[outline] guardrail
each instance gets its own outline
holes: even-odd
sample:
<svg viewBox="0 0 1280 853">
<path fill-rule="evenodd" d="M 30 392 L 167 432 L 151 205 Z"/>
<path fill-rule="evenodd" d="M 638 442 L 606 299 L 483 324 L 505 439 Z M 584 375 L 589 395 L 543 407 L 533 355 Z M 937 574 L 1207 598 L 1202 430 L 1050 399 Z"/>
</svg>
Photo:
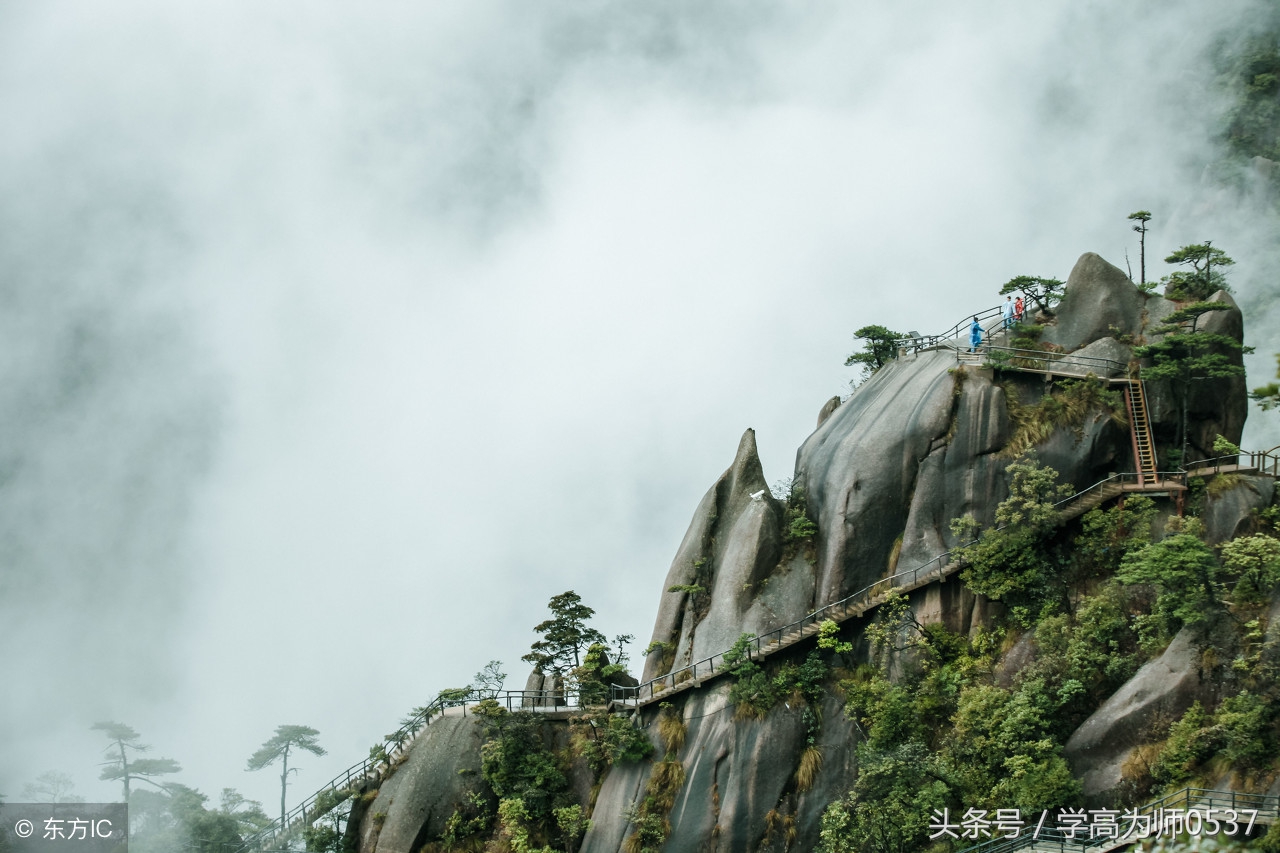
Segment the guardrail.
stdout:
<svg viewBox="0 0 1280 853">
<path fill-rule="evenodd" d="M 859 605 L 896 590 L 911 590 L 952 573 L 946 569 L 952 562 L 953 548 L 922 565 L 879 580 L 837 601 L 827 605 L 797 620 L 752 639 L 747 651 L 748 659 L 755 660 L 775 651 L 772 646 L 781 644 L 782 638 L 794 631 L 803 631 L 810 626 L 832 618 L 840 611 L 848 611 Z M 697 685 L 705 678 L 722 674 L 725 657 L 731 650 L 727 650 L 669 672 L 634 687 L 611 685 L 611 701 L 619 705 L 636 708 L 664 692 L 687 682 Z M 1055 509 L 1061 511 L 1073 502 L 1104 489 L 1109 483 L 1122 489 L 1129 481 L 1138 485 L 1138 473 L 1129 472 L 1110 476 L 1054 504 Z M 1157 472 L 1158 482 L 1148 487 L 1176 487 L 1185 483 L 1185 473 L 1180 472 Z M 844 613 L 833 621 L 842 621 L 850 614 Z"/>
<path fill-rule="evenodd" d="M 380 750 L 345 769 L 294 808 L 262 830 L 246 838 L 239 850 L 255 849 L 310 824 L 350 798 L 364 783 L 377 782 L 394 764 L 417 735 L 450 708 L 460 707 L 465 717 L 468 705 L 491 698 L 510 711 L 552 712 L 605 704 L 606 700 L 625 707 L 634 707 L 673 687 L 723 673 L 727 650 L 634 686 L 614 685 L 584 694 L 573 688 L 532 691 L 446 690 L 385 739 Z M 752 639 L 746 658 L 753 661 L 774 652 L 788 634 L 806 629 L 834 617 L 841 622 L 856 607 L 897 590 L 910 590 L 949 575 L 954 548 L 919 566 L 879 580 L 800 619 Z M 1158 472 L 1154 491 L 1163 486 L 1185 487 L 1187 475 L 1239 466 L 1241 458 L 1248 457 L 1250 467 L 1272 476 L 1280 476 L 1279 446 L 1268 451 L 1249 452 L 1196 462 L 1186 471 Z M 1104 479 L 1054 504 L 1055 510 L 1069 509 L 1071 504 L 1103 491 L 1110 485 L 1123 490 L 1126 484 L 1142 485 L 1137 473 L 1120 473 Z"/>
<path fill-rule="evenodd" d="M 975 317 L 981 324 L 986 320 L 994 318 L 998 322 L 983 327 L 984 341 L 989 340 L 992 333 L 1003 328 L 1002 313 L 1003 306 L 998 305 L 993 308 L 986 309 L 957 324 L 947 331 L 939 335 L 910 336 L 898 339 L 893 342 L 895 348 L 917 352 L 951 341 L 964 334 L 966 335 Z"/>
<path fill-rule="evenodd" d="M 1200 788 L 1185 788 L 1124 813 L 1121 817 L 1132 815 L 1147 818 L 1147 832 L 1143 836 L 1130 832 L 1118 836 L 1082 837 L 1083 827 L 1048 827 L 1013 838 L 999 838 L 961 849 L 958 853 L 1010 853 L 1034 845 L 1040 850 L 1076 853 L 1109 850 L 1155 836 L 1166 828 L 1166 822 L 1181 819 L 1185 828 L 1186 813 L 1196 809 L 1203 815 L 1215 812 L 1233 812 L 1239 829 L 1254 829 L 1258 825 L 1280 821 L 1280 797 Z M 1169 815 L 1175 810 L 1181 810 L 1177 816 Z M 1152 818 L 1157 825 L 1152 827 Z"/>
<path fill-rule="evenodd" d="M 839 611 L 856 606 L 864 600 L 869 602 L 879 595 L 903 588 L 914 588 L 946 575 L 945 567 L 950 564 L 952 551 L 949 551 L 920 566 L 879 580 L 842 599 L 827 605 L 793 622 L 752 639 L 747 652 L 748 659 L 755 660 L 772 652 L 771 646 L 781 643 L 782 638 L 793 631 L 800 630 L 827 620 Z M 696 685 L 701 679 L 721 673 L 725 657 L 731 649 L 669 672 L 636 687 L 611 685 L 611 698 L 614 703 L 638 708 L 641 702 L 652 700 L 659 693 L 689 681 Z"/>
<path fill-rule="evenodd" d="M 1103 490 L 1108 485 L 1113 485 L 1122 488 L 1127 484 L 1151 486 L 1153 491 L 1157 491 L 1166 486 L 1185 486 L 1186 478 L 1186 471 L 1155 472 L 1156 481 L 1150 484 L 1144 483 L 1145 477 L 1141 480 L 1139 474 L 1134 472 L 1128 472 L 1111 475 L 1070 496 L 1059 501 L 1054 504 L 1055 509 L 1060 509 L 1092 493 Z"/>
<path fill-rule="evenodd" d="M 991 367 L 1064 373 L 1070 368 L 1078 368 L 1073 372 L 1081 374 L 1092 372 L 1101 377 L 1115 374 L 1128 375 L 1128 364 L 1107 358 L 1066 353 L 989 345 L 982 351 Z"/>
<path fill-rule="evenodd" d="M 428 726 L 451 708 L 460 707 L 464 717 L 467 713 L 467 706 L 488 699 L 495 700 L 509 711 L 551 712 L 585 708 L 594 704 L 605 705 L 609 692 L 602 686 L 598 691 L 588 690 L 586 694 L 575 688 L 532 691 L 459 689 L 444 691 L 389 736 L 365 758 L 340 772 L 318 790 L 263 829 L 245 838 L 239 849 L 243 851 L 262 848 L 273 841 L 308 826 L 352 797 L 364 784 L 377 782 L 399 759 L 406 747 Z"/>
<path fill-rule="evenodd" d="M 1242 451 L 1238 454 L 1226 455 L 1210 459 L 1193 462 L 1186 466 L 1186 473 L 1191 476 L 1200 476 L 1211 473 L 1222 473 L 1225 468 L 1239 469 L 1244 468 L 1255 469 L 1258 473 L 1273 477 L 1280 477 L 1280 456 L 1276 452 L 1279 448 L 1273 448 L 1267 451 Z"/>
</svg>

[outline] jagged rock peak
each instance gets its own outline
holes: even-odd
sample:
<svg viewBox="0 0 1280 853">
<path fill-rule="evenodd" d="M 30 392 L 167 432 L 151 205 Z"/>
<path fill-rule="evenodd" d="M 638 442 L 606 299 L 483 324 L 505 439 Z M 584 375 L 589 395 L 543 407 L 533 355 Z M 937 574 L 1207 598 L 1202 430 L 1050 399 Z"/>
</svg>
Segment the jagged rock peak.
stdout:
<svg viewBox="0 0 1280 853">
<path fill-rule="evenodd" d="M 727 472 L 729 496 L 731 500 L 744 495 L 748 496 L 763 488 L 768 489 L 759 457 L 754 429 L 748 428 L 742 436 L 733 462 Z"/>
<path fill-rule="evenodd" d="M 647 679 L 727 648 L 750 621 L 744 616 L 751 603 L 746 592 L 775 568 L 780 550 L 783 506 L 770 494 L 758 454 L 754 430 L 748 428 L 742 436 L 732 464 L 704 496 L 697 509 L 664 582 L 650 653 L 645 661 L 644 675 Z"/>
</svg>

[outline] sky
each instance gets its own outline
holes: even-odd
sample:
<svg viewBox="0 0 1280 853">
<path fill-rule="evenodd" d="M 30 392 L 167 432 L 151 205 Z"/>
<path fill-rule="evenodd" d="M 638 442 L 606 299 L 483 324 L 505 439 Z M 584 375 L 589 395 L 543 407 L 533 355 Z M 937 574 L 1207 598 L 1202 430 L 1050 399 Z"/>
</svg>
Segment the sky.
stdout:
<svg viewBox="0 0 1280 853">
<path fill-rule="evenodd" d="M 87 799 L 114 799 L 118 786 L 96 780 L 104 741 L 93 722 L 121 720 L 185 769 L 173 778 L 212 795 L 230 786 L 274 809 L 279 776 L 245 771 L 246 758 L 283 723 L 314 726 L 329 755 L 299 760 L 291 803 L 364 755 L 409 711 L 498 658 L 518 689 L 529 671 L 523 655 L 551 596 L 573 588 L 597 611 L 596 628 L 648 641 L 664 575 L 699 499 L 731 461 L 743 430 L 754 427 L 769 482 L 785 479 L 825 400 L 849 392 L 852 330 L 874 322 L 902 331 L 937 332 L 996 302 L 1001 284 L 1019 273 L 1064 278 L 1083 251 L 1138 269 L 1138 243 L 1126 215 L 1149 209 L 1148 276 L 1169 271 L 1160 259 L 1179 245 L 1211 238 L 1237 261 L 1230 278 L 1246 311 L 1251 386 L 1271 380 L 1277 339 L 1276 223 L 1247 172 L 1233 189 L 1214 179 L 1217 121 L 1227 105 L 1206 58 L 1216 39 L 1237 39 L 1273 2 L 925 2 L 545 2 L 228 2 L 205 8 L 152 0 L 0 3 L 0 525 L 0 792 L 11 799 L 44 771 L 67 772 Z M 1246 447 L 1280 445 L 1280 415 L 1251 411 Z"/>
</svg>

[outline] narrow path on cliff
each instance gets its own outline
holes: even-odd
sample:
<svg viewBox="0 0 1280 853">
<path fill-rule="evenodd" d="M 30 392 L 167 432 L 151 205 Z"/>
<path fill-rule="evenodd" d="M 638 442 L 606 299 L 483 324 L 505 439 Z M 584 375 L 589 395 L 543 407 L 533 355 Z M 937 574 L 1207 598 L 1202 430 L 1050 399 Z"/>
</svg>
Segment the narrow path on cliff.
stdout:
<svg viewBox="0 0 1280 853">
<path fill-rule="evenodd" d="M 1157 472 L 1143 381 L 1129 375 L 1129 365 L 1109 359 L 1000 346 L 994 340 L 1004 329 L 999 306 L 977 314 L 979 320 L 995 318 L 984 330 L 984 345 L 979 353 L 969 353 L 955 342 L 962 324 L 944 335 L 909 338 L 899 342 L 901 351 L 954 350 L 959 364 L 980 368 L 1038 374 L 1047 378 L 1093 376 L 1123 387 L 1130 424 L 1136 471 L 1110 476 L 1055 504 L 1063 523 L 1114 498 L 1133 493 L 1176 495 L 1186 490 L 1188 478 L 1234 473 L 1280 477 L 1280 447 L 1202 461 L 1175 472 Z M 365 758 L 346 769 L 279 819 L 246 840 L 240 850 L 264 849 L 297 834 L 363 792 L 377 788 L 406 755 L 415 740 L 435 721 L 468 715 L 469 706 L 490 699 L 507 709 L 564 717 L 591 707 L 631 712 L 686 690 L 695 689 L 729 671 L 724 665 L 725 651 L 633 687 L 614 685 L 606 695 L 583 696 L 572 690 L 508 691 L 451 690 L 442 692 L 427 706 L 419 709 Z M 839 624 L 866 614 L 893 596 L 941 582 L 964 567 L 948 551 L 921 566 L 884 578 L 839 601 L 827 605 L 794 622 L 754 639 L 748 654 L 757 661 L 816 636 L 825 620 Z"/>
<path fill-rule="evenodd" d="M 961 324 L 941 335 L 912 337 L 898 342 L 903 353 L 909 348 L 917 352 L 945 349 L 954 350 L 960 363 L 1000 370 L 1033 373 L 1047 377 L 1097 377 L 1122 386 L 1126 403 L 1136 471 L 1113 475 L 1055 504 L 1060 521 L 1064 523 L 1114 498 L 1133 493 L 1159 494 L 1177 497 L 1187 489 L 1187 476 L 1205 476 L 1223 471 L 1226 460 L 1214 460 L 1217 468 L 1196 468 L 1194 472 L 1158 472 L 1143 381 L 1129 375 L 1129 365 L 1111 359 L 989 345 L 981 352 L 970 354 L 954 345 L 956 334 Z M 907 593 L 945 579 L 962 568 L 949 551 L 920 566 L 879 580 L 841 600 L 827 605 L 794 622 L 753 639 L 750 653 L 755 660 L 782 651 L 817 634 L 823 621 L 842 623 L 873 610 L 893 595 Z M 614 704 L 637 709 L 698 686 L 727 672 L 724 660 L 727 650 L 632 687 L 614 686 L 611 698 Z M 1277 476 L 1275 457 L 1264 454 L 1248 454 L 1251 461 L 1243 467 L 1237 457 L 1232 471 L 1250 471 Z M 1004 327 L 999 307 L 975 315 L 978 320 L 995 315 L 997 326 Z"/>
<path fill-rule="evenodd" d="M 1060 520 L 1064 523 L 1108 501 L 1132 493 L 1164 494 L 1181 500 L 1188 478 L 1224 473 L 1254 473 L 1278 477 L 1276 449 L 1208 460 L 1174 472 L 1158 472 L 1145 386 L 1129 364 L 1104 357 L 1009 347 L 995 342 L 1003 334 L 1006 343 L 1011 332 L 999 306 L 979 312 L 939 335 L 914 335 L 894 341 L 901 355 L 946 349 L 955 352 L 958 363 L 966 367 L 1036 374 L 1044 377 L 1095 378 L 1122 387 L 1128 416 L 1135 471 L 1111 476 L 1056 504 Z M 941 581 L 961 568 L 949 551 L 916 568 L 886 578 L 754 640 L 752 653 L 760 659 L 814 636 L 823 621 L 843 622 L 871 611 L 894 594 L 904 593 Z M 614 687 L 612 699 L 618 704 L 639 708 L 701 684 L 724 673 L 725 651 L 658 677 L 635 687 Z M 964 330 L 975 320 L 983 330 L 983 345 L 975 352 L 968 352 Z"/>
</svg>

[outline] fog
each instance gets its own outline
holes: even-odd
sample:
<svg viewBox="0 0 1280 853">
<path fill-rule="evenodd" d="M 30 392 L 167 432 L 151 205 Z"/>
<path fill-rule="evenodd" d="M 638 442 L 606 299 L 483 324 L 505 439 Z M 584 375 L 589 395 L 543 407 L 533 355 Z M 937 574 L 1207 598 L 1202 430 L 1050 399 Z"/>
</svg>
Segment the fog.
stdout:
<svg viewBox="0 0 1280 853">
<path fill-rule="evenodd" d="M 0 277 L 0 792 L 10 797 L 48 769 L 72 774 L 82 797 L 115 799 L 118 786 L 96 780 L 104 742 L 91 723 L 119 719 L 185 768 L 175 779 L 212 795 L 229 786 L 274 807 L 278 776 L 244 771 L 245 760 L 281 723 L 313 725 L 330 755 L 300 760 L 291 804 L 361 757 L 409 711 L 497 658 L 522 687 L 528 646 L 550 596 L 574 588 L 597 612 L 596 627 L 647 643 L 665 572 L 700 496 L 731 461 L 742 430 L 755 428 L 768 480 L 786 478 L 824 400 L 849 391 L 851 330 L 870 323 L 929 333 L 996 303 L 1000 285 L 1018 273 L 1065 277 L 1085 250 L 1138 270 L 1138 245 L 1126 214 L 1149 209 L 1148 277 L 1169 272 L 1161 259 L 1179 245 L 1211 239 L 1238 261 L 1229 276 L 1246 311 L 1251 386 L 1271 379 L 1277 349 L 1275 213 L 1248 171 L 1230 186 L 1216 178 L 1218 119 L 1228 105 L 1207 58 L 1218 39 L 1236 40 L 1274 4 L 1014 2 L 861 4 L 473 2 L 452 4 L 225 3 L 204 11 L 169 2 L 11 2 L 0 5 Z M 1280 445 L 1280 415 L 1252 411 L 1246 446 Z"/>
</svg>

